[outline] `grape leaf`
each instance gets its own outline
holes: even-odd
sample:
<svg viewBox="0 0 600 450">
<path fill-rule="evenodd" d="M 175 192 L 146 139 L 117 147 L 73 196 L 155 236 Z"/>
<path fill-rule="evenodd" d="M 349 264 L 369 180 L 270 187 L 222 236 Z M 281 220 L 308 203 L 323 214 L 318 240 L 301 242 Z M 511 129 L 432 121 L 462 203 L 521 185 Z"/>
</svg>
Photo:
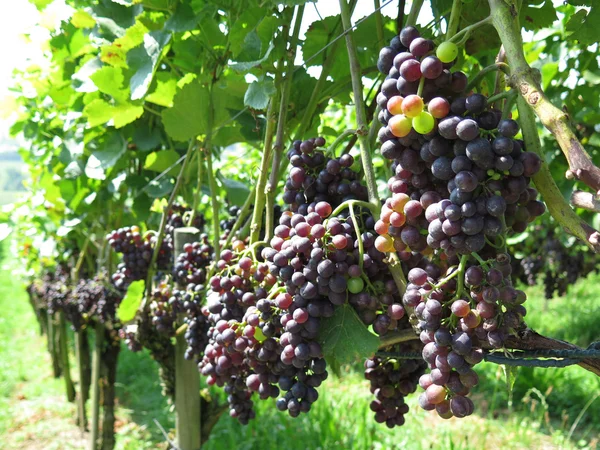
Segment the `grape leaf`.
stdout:
<svg viewBox="0 0 600 450">
<path fill-rule="evenodd" d="M 320 326 L 319 339 L 325 356 L 328 361 L 335 360 L 341 364 L 350 363 L 360 358 L 368 357 L 374 354 L 380 343 L 379 337 L 370 332 L 362 322 L 352 307 L 348 303 L 336 308 L 335 314 L 329 318 L 322 318 Z"/>
<path fill-rule="evenodd" d="M 253 82 L 249 85 L 244 98 L 244 104 L 252 109 L 262 110 L 266 108 L 269 102 L 270 97 L 275 93 L 275 87 L 273 82 L 274 81 L 267 77 Z"/>
<path fill-rule="evenodd" d="M 201 134 L 205 133 L 208 126 L 209 93 L 207 88 L 196 81 L 185 86 L 174 96 L 173 107 L 163 110 L 162 117 L 166 132 L 175 140 L 180 141 L 185 141 Z"/>
<path fill-rule="evenodd" d="M 262 58 L 252 61 L 240 62 L 232 63 L 229 67 L 236 71 L 241 72 L 247 72 L 251 69 L 261 64 L 266 61 L 269 57 L 274 47 L 273 43 L 271 42 L 265 54 Z"/>
<path fill-rule="evenodd" d="M 246 200 L 250 192 L 250 191 L 246 185 L 236 180 L 230 179 L 223 176 L 219 170 L 216 175 L 225 188 L 227 192 L 227 197 L 229 201 L 233 204 L 238 206 L 242 206 Z"/>
<path fill-rule="evenodd" d="M 141 304 L 143 298 L 143 294 L 145 290 L 145 280 L 139 280 L 131 283 L 128 288 L 125 296 L 117 308 L 116 314 L 119 320 L 123 323 L 133 320 Z"/>
<path fill-rule="evenodd" d="M 180 32 L 189 31 L 195 29 L 198 21 L 198 16 L 194 14 L 194 12 L 189 4 L 182 2 L 177 5 L 177 6 L 174 12 L 165 23 L 164 28 L 167 30 L 175 32 Z"/>
<path fill-rule="evenodd" d="M 109 66 L 104 66 L 91 75 L 92 80 L 100 92 L 110 95 L 117 101 L 125 101 L 128 95 L 127 90 L 122 89 L 124 78 L 121 68 Z"/>
<path fill-rule="evenodd" d="M 100 59 L 107 64 L 117 67 L 127 68 L 126 56 L 128 51 L 141 44 L 144 42 L 144 37 L 149 31 L 141 22 L 136 21 L 134 25 L 126 29 L 125 34 L 117 39 L 112 43 L 102 47 Z"/>
<path fill-rule="evenodd" d="M 538 0 L 530 0 L 529 2 L 525 3 L 521 9 L 520 16 L 521 16 L 521 20 L 526 30 L 538 30 L 542 28 L 551 27 L 554 21 L 557 20 L 557 16 L 556 11 L 551 0 L 545 0 L 542 2 Z"/>
<path fill-rule="evenodd" d="M 173 103 L 173 99 L 177 90 L 177 80 L 172 73 L 166 72 L 159 72 L 155 77 L 156 83 L 156 87 L 153 92 L 147 95 L 145 99 L 147 101 L 165 107 L 171 107 Z"/>
<path fill-rule="evenodd" d="M 131 99 L 136 100 L 144 97 L 151 83 L 160 56 L 163 50 L 170 40 L 171 34 L 160 31 L 154 31 L 144 36 L 143 44 L 131 50 L 127 56 L 127 63 L 129 67 L 135 71 L 130 80 Z"/>
<path fill-rule="evenodd" d="M 570 18 L 566 25 L 566 31 L 573 31 L 573 33 L 567 37 L 570 40 L 576 40 L 583 45 L 590 45 L 600 40 L 600 27 L 597 26 L 600 22 L 600 0 L 592 0 L 590 11 L 586 15 L 586 10 L 583 9 L 578 11 L 573 15 Z"/>
<path fill-rule="evenodd" d="M 96 23 L 95 19 L 88 13 L 82 10 L 80 10 L 75 12 L 71 18 L 71 23 L 77 28 L 93 28 Z"/>
<path fill-rule="evenodd" d="M 234 58 L 237 58 L 241 51 L 246 37 L 250 32 L 254 31 L 257 26 L 264 18 L 264 12 L 263 8 L 249 8 L 242 12 L 242 14 L 238 17 L 233 25 L 229 34 L 229 40 L 231 44 L 231 50 Z"/>
<path fill-rule="evenodd" d="M 180 155 L 174 150 L 163 150 L 161 151 L 155 152 L 148 154 L 145 161 L 144 168 L 145 169 L 161 173 L 178 162 Z M 177 168 L 173 167 L 169 173 L 172 175 L 176 176 L 179 172 Z"/>
<path fill-rule="evenodd" d="M 89 143 L 92 152 L 86 164 L 85 171 L 86 175 L 90 178 L 97 179 L 105 179 L 105 174 L 108 169 L 112 168 L 125 153 L 127 147 L 125 139 L 120 133 L 114 132 L 102 137 L 101 141 Z"/>
</svg>

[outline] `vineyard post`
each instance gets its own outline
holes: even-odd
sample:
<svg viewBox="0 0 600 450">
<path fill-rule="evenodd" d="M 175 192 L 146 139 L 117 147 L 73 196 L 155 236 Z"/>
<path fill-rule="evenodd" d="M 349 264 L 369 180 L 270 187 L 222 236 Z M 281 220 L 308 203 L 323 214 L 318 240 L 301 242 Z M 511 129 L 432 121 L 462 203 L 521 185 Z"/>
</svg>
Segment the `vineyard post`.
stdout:
<svg viewBox="0 0 600 450">
<path fill-rule="evenodd" d="M 103 343 L 104 337 L 104 325 L 98 321 L 95 327 L 95 346 L 92 363 L 92 378 L 91 382 L 92 390 L 92 418 L 90 434 L 89 450 L 96 450 L 99 433 L 100 395 L 100 375 Z"/>
<path fill-rule="evenodd" d="M 55 314 L 47 313 L 48 344 L 48 348 L 51 358 L 53 370 L 53 376 L 56 378 L 60 377 L 61 373 L 61 368 L 58 355 L 57 340 L 57 331 L 55 321 Z"/>
<path fill-rule="evenodd" d="M 200 380 L 199 373 L 196 363 L 192 360 L 186 360 L 185 355 L 187 344 L 184 332 L 176 335 L 175 356 L 175 400 L 176 422 L 176 433 L 177 447 L 181 450 L 199 450 L 201 443 L 201 402 L 199 392 Z M 194 227 L 177 228 L 174 233 L 174 257 L 184 252 L 185 244 L 197 241 L 201 231 Z M 186 286 L 179 285 L 183 290 Z"/>
<path fill-rule="evenodd" d="M 73 402 L 75 400 L 76 394 L 74 386 L 71 378 L 70 369 L 70 363 L 68 351 L 68 345 L 66 329 L 67 324 L 65 319 L 64 312 L 61 310 L 58 314 L 59 321 L 58 326 L 59 326 L 58 333 L 59 349 L 60 361 L 64 378 L 67 398 L 69 402 Z"/>
<path fill-rule="evenodd" d="M 101 359 L 103 376 L 102 385 L 103 414 L 102 429 L 102 440 L 101 446 L 102 450 L 112 450 L 115 444 L 114 429 L 115 416 L 114 412 L 115 400 L 115 387 L 117 366 L 120 349 L 120 343 L 107 336 L 106 343 L 103 350 Z M 105 332 L 110 331 L 105 327 Z"/>
<path fill-rule="evenodd" d="M 87 330 L 82 328 L 75 332 L 75 345 L 76 357 L 78 364 L 79 383 L 80 383 L 78 402 L 79 425 L 82 433 L 86 430 L 87 426 L 86 404 L 89 394 L 89 345 L 88 341 Z"/>
<path fill-rule="evenodd" d="M 87 330 L 82 326 L 75 330 L 75 350 L 79 380 L 79 395 L 77 399 L 78 417 L 78 422 L 81 432 L 85 432 L 87 426 L 86 403 L 89 392 L 89 346 L 87 334 Z M 91 235 L 89 235 L 81 248 L 76 265 L 73 269 L 71 276 L 74 288 L 79 282 L 79 278 L 82 266 L 86 256 L 88 247 L 91 240 Z"/>
</svg>

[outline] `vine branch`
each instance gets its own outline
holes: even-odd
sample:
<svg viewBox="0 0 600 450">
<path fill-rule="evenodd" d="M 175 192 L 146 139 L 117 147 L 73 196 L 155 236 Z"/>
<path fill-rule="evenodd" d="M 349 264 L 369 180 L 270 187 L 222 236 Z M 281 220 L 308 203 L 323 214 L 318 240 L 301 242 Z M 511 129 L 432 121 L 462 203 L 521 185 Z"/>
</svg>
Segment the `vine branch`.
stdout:
<svg viewBox="0 0 600 450">
<path fill-rule="evenodd" d="M 524 55 L 521 34 L 521 30 L 518 20 L 518 8 L 515 0 L 488 0 L 490 5 L 492 21 L 499 35 L 506 52 L 506 56 L 512 72 L 510 83 L 518 90 L 528 106 L 533 110 L 543 124 L 554 136 L 568 162 L 570 168 L 567 172 L 567 178 L 573 177 L 583 182 L 596 192 L 600 192 L 600 170 L 593 162 L 574 132 L 570 125 L 569 115 L 564 111 L 553 105 L 541 89 L 539 72 L 532 69 L 527 62 Z"/>
<path fill-rule="evenodd" d="M 547 164 L 543 158 L 540 142 L 534 116 L 523 97 L 519 96 L 517 99 L 518 111 L 524 139 L 527 150 L 537 153 L 542 158 L 542 164 L 539 172 L 532 177 L 536 187 L 542 196 L 551 214 L 558 223 L 564 228 L 566 232 L 576 237 L 586 243 L 596 253 L 600 252 L 600 234 L 577 215 L 566 201 L 554 180 Z"/>
</svg>

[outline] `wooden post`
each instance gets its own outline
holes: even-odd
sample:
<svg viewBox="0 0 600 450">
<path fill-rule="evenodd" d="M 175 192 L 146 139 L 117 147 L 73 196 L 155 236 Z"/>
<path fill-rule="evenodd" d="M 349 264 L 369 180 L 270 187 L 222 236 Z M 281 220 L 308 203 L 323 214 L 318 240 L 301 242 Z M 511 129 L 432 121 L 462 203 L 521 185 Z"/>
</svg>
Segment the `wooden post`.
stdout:
<svg viewBox="0 0 600 450">
<path fill-rule="evenodd" d="M 201 445 L 201 408 L 199 391 L 200 381 L 198 368 L 194 361 L 186 360 L 184 356 L 187 345 L 184 335 L 180 335 L 176 337 L 175 358 L 175 394 L 176 428 L 177 445 L 180 450 L 199 450 Z M 175 258 L 182 252 L 185 244 L 197 241 L 201 231 L 193 227 L 176 228 L 174 235 Z"/>
<path fill-rule="evenodd" d="M 80 429 L 82 433 L 86 431 L 87 427 L 86 402 L 89 395 L 89 368 L 89 344 L 87 340 L 87 330 L 83 328 L 75 332 L 76 340 L 76 357 L 78 365 L 79 383 L 78 410 L 78 421 Z"/>
<path fill-rule="evenodd" d="M 92 364 L 92 378 L 91 382 L 92 392 L 92 420 L 90 433 L 89 450 L 96 450 L 99 433 L 100 393 L 100 377 L 102 353 L 104 336 L 104 326 L 98 321 L 95 328 L 95 346 Z"/>
<path fill-rule="evenodd" d="M 120 342 L 115 342 L 111 340 L 109 336 L 105 336 L 107 341 L 102 359 L 103 371 L 102 396 L 103 402 L 102 440 L 101 450 L 113 450 L 115 443 L 114 429 L 115 417 L 114 411 L 115 397 L 115 387 L 118 357 L 120 350 Z"/>
<path fill-rule="evenodd" d="M 74 386 L 71 378 L 70 369 L 66 328 L 67 326 L 63 310 L 58 313 L 59 321 L 59 325 L 58 334 L 60 362 L 62 367 L 63 376 L 65 381 L 66 393 L 68 401 L 71 402 L 75 401 L 76 394 Z"/>
<path fill-rule="evenodd" d="M 57 332 L 55 320 L 55 314 L 50 314 L 49 311 L 47 315 L 48 341 L 48 349 L 51 356 L 54 377 L 56 378 L 60 377 L 61 373 L 61 368 L 58 355 L 59 355 L 57 339 Z"/>
</svg>

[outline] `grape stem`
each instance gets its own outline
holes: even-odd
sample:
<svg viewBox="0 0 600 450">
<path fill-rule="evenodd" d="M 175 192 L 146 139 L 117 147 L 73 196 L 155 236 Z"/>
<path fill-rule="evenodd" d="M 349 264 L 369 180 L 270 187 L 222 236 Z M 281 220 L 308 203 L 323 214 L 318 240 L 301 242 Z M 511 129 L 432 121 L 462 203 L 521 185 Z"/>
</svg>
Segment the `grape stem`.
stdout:
<svg viewBox="0 0 600 450">
<path fill-rule="evenodd" d="M 456 33 L 459 27 L 461 17 L 462 7 L 463 0 L 453 0 L 453 2 L 447 29 L 446 35 L 445 37 L 446 41 L 452 38 Z"/>
<path fill-rule="evenodd" d="M 466 267 L 469 257 L 468 255 L 463 255 L 460 260 L 459 265 L 457 272 L 459 274 L 455 299 L 459 299 L 462 295 L 464 290 L 464 283 Z M 475 257 L 480 259 L 476 253 L 473 253 Z"/>
<path fill-rule="evenodd" d="M 420 79 L 417 91 L 417 96 L 421 97 L 425 82 L 425 77 L 422 76 Z"/>
<path fill-rule="evenodd" d="M 271 171 L 267 185 L 265 189 L 266 193 L 265 238 L 269 242 L 273 234 L 274 224 L 274 206 L 276 193 L 279 177 L 279 170 L 281 163 L 283 150 L 285 145 L 285 128 L 288 110 L 288 106 L 291 83 L 293 75 L 294 61 L 296 53 L 300 28 L 304 12 L 305 6 L 301 5 L 296 7 L 296 18 L 293 31 L 291 37 L 285 67 L 286 71 L 285 76 L 281 84 L 281 95 L 275 140 L 273 148 L 273 157 L 271 167 Z"/>
<path fill-rule="evenodd" d="M 460 42 L 461 38 L 466 37 L 472 32 L 478 28 L 482 26 L 492 22 L 492 17 L 488 16 L 480 21 L 466 27 L 452 37 L 449 41 L 456 43 Z"/>
<path fill-rule="evenodd" d="M 539 72 L 532 69 L 525 59 L 518 16 L 518 4 L 513 0 L 488 0 L 494 25 L 505 49 L 508 62 L 513 73 L 510 82 L 519 92 L 524 100 L 526 105 L 532 109 L 546 128 L 553 134 L 568 162 L 570 169 L 566 175 L 582 181 L 596 192 L 600 191 L 600 169 L 595 165 L 570 126 L 570 119 L 568 114 L 551 103 L 541 88 Z"/>
<path fill-rule="evenodd" d="M 424 2 L 424 0 L 413 0 L 409 14 L 407 18 L 405 26 L 412 26 L 416 25 L 416 24 L 419 14 Z"/>
<path fill-rule="evenodd" d="M 196 216 L 200 201 L 201 194 L 202 188 L 201 190 L 202 185 L 203 165 L 201 156 L 201 152 L 197 152 L 197 188 L 194 197 L 191 214 L 189 218 L 188 225 L 190 227 L 192 227 Z"/>
<path fill-rule="evenodd" d="M 250 229 L 251 229 L 250 242 L 251 244 L 258 240 L 262 224 L 262 217 L 266 201 L 265 189 L 267 181 L 269 164 L 272 151 L 272 146 L 275 129 L 274 106 L 276 100 L 275 96 L 270 99 L 266 115 L 266 126 L 264 143 L 257 183 L 256 184 L 257 188 L 255 194 L 255 200 L 254 207 Z"/>
<path fill-rule="evenodd" d="M 325 153 L 326 157 L 327 156 L 335 157 L 335 151 L 340 144 L 349 136 L 352 136 L 357 134 L 357 130 L 355 129 L 347 129 L 339 136 L 336 139 L 328 148 Z"/>
<path fill-rule="evenodd" d="M 374 1 L 376 28 L 378 42 L 378 46 L 384 46 L 384 33 L 383 22 L 382 18 L 380 0 L 374 0 Z"/>
<path fill-rule="evenodd" d="M 501 119 L 503 120 L 509 118 L 510 114 L 518 95 L 515 90 L 514 95 L 513 95 L 507 98 L 506 102 L 503 108 Z"/>
<path fill-rule="evenodd" d="M 141 312 L 146 312 L 149 305 L 149 300 L 154 272 L 156 264 L 164 236 L 169 212 L 171 209 L 177 195 L 177 193 L 182 183 L 183 177 L 190 162 L 193 151 L 196 146 L 196 139 L 191 139 L 179 173 L 166 206 L 163 211 L 159 228 L 156 238 L 155 245 L 150 263 L 148 267 L 148 271 L 145 288 L 146 292 L 144 299 L 141 303 L 140 308 Z"/>
<path fill-rule="evenodd" d="M 354 40 L 353 33 L 348 31 L 352 29 L 350 9 L 346 0 L 339 0 L 343 27 L 346 33 L 345 37 L 350 66 L 350 70 L 352 81 L 353 95 L 355 104 L 357 128 L 357 133 L 360 146 L 360 151 L 369 197 L 369 202 L 379 207 L 379 200 L 371 156 L 371 149 L 369 143 L 367 132 L 367 122 L 361 76 L 361 69 Z"/>
<path fill-rule="evenodd" d="M 464 91 L 468 92 L 472 90 L 485 76 L 491 72 L 500 71 L 504 73 L 508 76 L 510 76 L 510 67 L 505 63 L 501 62 L 497 62 L 486 67 L 479 72 L 467 85 Z"/>
<path fill-rule="evenodd" d="M 505 91 L 492 96 L 488 98 L 488 104 L 492 104 L 502 99 L 509 98 L 513 96 L 516 96 L 516 92 L 512 89 Z"/>
<path fill-rule="evenodd" d="M 371 203 L 366 202 L 358 200 L 347 200 L 339 205 L 335 210 L 333 210 L 329 217 L 334 217 L 340 214 L 344 210 L 352 206 L 363 207 L 369 209 L 373 215 L 379 214 L 379 208 L 376 207 Z"/>
<path fill-rule="evenodd" d="M 419 339 L 419 336 L 411 329 L 406 329 L 395 332 L 390 332 L 380 337 L 380 342 L 379 349 L 383 349 L 399 343 L 406 342 L 413 340 Z"/>
</svg>

